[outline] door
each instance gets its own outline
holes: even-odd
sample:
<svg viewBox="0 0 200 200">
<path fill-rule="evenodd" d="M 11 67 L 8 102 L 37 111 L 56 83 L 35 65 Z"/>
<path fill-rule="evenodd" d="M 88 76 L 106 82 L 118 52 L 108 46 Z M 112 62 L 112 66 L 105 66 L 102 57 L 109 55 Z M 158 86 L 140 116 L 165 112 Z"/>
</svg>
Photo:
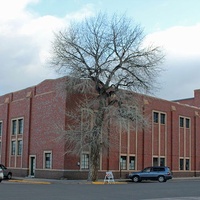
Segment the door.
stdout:
<svg viewBox="0 0 200 200">
<path fill-rule="evenodd" d="M 30 156 L 30 168 L 29 166 L 30 171 L 29 175 L 32 177 L 36 176 L 35 175 L 36 161 L 36 157 L 34 156 Z"/>
</svg>

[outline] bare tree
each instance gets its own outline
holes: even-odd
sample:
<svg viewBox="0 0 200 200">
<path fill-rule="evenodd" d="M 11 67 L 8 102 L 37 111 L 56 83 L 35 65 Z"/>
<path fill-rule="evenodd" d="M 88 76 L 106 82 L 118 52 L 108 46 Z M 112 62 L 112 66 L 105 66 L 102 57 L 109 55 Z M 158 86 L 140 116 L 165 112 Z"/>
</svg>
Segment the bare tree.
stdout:
<svg viewBox="0 0 200 200">
<path fill-rule="evenodd" d="M 93 123 L 90 127 L 90 116 L 84 115 L 85 119 L 81 119 L 80 114 L 77 110 L 72 112 L 71 116 L 73 123 L 66 128 L 65 134 L 67 134 L 66 138 L 72 145 L 74 149 L 80 149 L 80 140 L 83 147 L 89 149 L 90 155 L 89 180 L 95 181 L 97 178 L 100 154 L 103 144 L 109 144 L 109 138 L 101 135 L 108 130 L 108 123 L 114 116 L 116 125 L 119 121 L 115 119 L 125 119 L 133 121 L 140 116 L 136 105 L 136 101 L 133 98 L 133 92 L 146 92 L 152 89 L 155 78 L 160 70 L 158 66 L 164 57 L 159 47 L 154 47 L 153 45 L 145 46 L 143 31 L 139 25 L 133 25 L 132 20 L 124 16 L 119 16 L 115 15 L 109 17 L 105 14 L 99 13 L 96 17 L 92 17 L 79 23 L 73 23 L 65 30 L 55 34 L 55 39 L 53 43 L 51 63 L 58 71 L 65 74 L 70 77 L 67 83 L 68 91 L 75 93 L 81 93 L 87 97 L 82 99 L 75 108 L 80 110 L 86 107 L 93 112 Z M 84 121 L 85 127 L 82 124 L 79 128 L 80 121 Z M 102 137 L 105 140 L 102 142 Z"/>
</svg>

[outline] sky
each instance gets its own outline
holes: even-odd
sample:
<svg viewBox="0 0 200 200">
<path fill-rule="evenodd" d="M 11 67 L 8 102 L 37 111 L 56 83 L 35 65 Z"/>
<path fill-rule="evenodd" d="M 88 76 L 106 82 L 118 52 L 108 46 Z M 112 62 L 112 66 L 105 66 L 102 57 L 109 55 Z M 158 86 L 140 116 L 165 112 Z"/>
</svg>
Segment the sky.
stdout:
<svg viewBox="0 0 200 200">
<path fill-rule="evenodd" d="M 200 89 L 200 14 L 199 10 L 200 6 L 200 0 L 13 0 L 0 0 L 0 75 L 0 95 L 20 90 L 38 84 L 46 79 L 58 78 L 60 75 L 57 74 L 48 66 L 46 61 L 50 54 L 51 48 L 51 43 L 54 37 L 53 33 L 57 32 L 67 26 L 70 20 L 80 20 L 86 17 L 94 15 L 100 11 L 111 13 L 125 14 L 132 19 L 134 23 L 139 24 L 144 29 L 144 33 L 150 41 L 156 45 L 160 46 L 164 49 L 165 59 L 162 65 L 160 66 L 163 70 L 157 80 L 159 90 L 152 91 L 153 95 L 156 97 L 168 100 L 172 100 L 190 98 L 194 96 L 194 89 Z"/>
</svg>

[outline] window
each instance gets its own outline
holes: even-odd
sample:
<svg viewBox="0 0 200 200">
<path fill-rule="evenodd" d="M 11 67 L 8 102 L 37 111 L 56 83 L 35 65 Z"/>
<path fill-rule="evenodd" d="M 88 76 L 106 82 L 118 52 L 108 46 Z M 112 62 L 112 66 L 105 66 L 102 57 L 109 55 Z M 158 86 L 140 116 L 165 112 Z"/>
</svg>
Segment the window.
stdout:
<svg viewBox="0 0 200 200">
<path fill-rule="evenodd" d="M 165 114 L 162 113 L 160 114 L 161 124 L 165 124 Z"/>
<path fill-rule="evenodd" d="M 13 120 L 12 123 L 12 135 L 16 135 L 17 133 L 17 120 Z"/>
<path fill-rule="evenodd" d="M 160 166 L 165 166 L 165 158 L 160 158 Z"/>
<path fill-rule="evenodd" d="M 161 171 L 165 171 L 165 168 L 163 167 L 154 167 L 153 166 L 152 171 L 157 171 L 155 172 Z"/>
<path fill-rule="evenodd" d="M 185 164 L 185 170 L 189 170 L 190 168 L 190 160 L 188 159 L 186 159 Z"/>
<path fill-rule="evenodd" d="M 155 157 L 153 159 L 153 166 L 158 166 L 158 159 L 159 158 Z"/>
<path fill-rule="evenodd" d="M 148 167 L 144 169 L 143 172 L 149 172 L 153 169 L 150 167 Z"/>
<path fill-rule="evenodd" d="M 153 157 L 153 166 L 165 166 L 165 158 L 164 158 L 160 157 L 162 158 L 157 157 Z"/>
<path fill-rule="evenodd" d="M 44 168 L 47 169 L 51 169 L 52 167 L 52 153 L 50 152 L 45 152 L 44 155 Z"/>
<path fill-rule="evenodd" d="M 184 170 L 184 159 L 180 159 L 180 164 L 179 162 L 180 167 L 179 165 L 180 170 Z"/>
<path fill-rule="evenodd" d="M 186 118 L 186 128 L 190 128 L 190 119 L 188 118 Z"/>
<path fill-rule="evenodd" d="M 125 156 L 121 156 L 120 165 L 120 166 L 122 170 L 126 170 L 127 168 L 127 157 Z"/>
<path fill-rule="evenodd" d="M 129 170 L 135 170 L 135 157 L 131 156 L 129 158 Z"/>
<path fill-rule="evenodd" d="M 155 112 L 153 113 L 154 117 L 154 123 L 158 123 L 159 113 L 157 112 Z"/>
<path fill-rule="evenodd" d="M 2 136 L 2 122 L 0 120 L 0 136 Z"/>
<path fill-rule="evenodd" d="M 20 134 L 24 134 L 23 133 L 24 122 L 23 121 L 25 120 L 21 119 L 14 119 L 16 120 L 12 120 L 12 135 Z"/>
<path fill-rule="evenodd" d="M 18 144 L 17 155 L 22 155 L 22 140 L 18 140 Z"/>
<path fill-rule="evenodd" d="M 180 127 L 184 127 L 184 118 L 182 117 L 180 117 L 179 121 L 180 119 Z"/>
<path fill-rule="evenodd" d="M 18 134 L 23 134 L 23 119 L 19 119 L 18 122 Z"/>
<path fill-rule="evenodd" d="M 11 144 L 11 155 L 15 155 L 16 149 L 16 141 L 12 141 Z"/>
<path fill-rule="evenodd" d="M 157 112 L 153 112 L 153 119 L 154 123 L 166 124 L 166 114 L 164 113 Z"/>
<path fill-rule="evenodd" d="M 81 169 L 89 169 L 89 154 L 82 154 L 81 161 Z"/>
</svg>

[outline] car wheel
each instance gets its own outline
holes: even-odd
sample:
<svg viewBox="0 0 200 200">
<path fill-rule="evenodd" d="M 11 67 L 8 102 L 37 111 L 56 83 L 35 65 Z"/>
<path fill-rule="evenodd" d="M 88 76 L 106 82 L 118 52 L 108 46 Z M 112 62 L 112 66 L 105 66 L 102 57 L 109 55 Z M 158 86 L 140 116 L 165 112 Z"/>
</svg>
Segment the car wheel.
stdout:
<svg viewBox="0 0 200 200">
<path fill-rule="evenodd" d="M 133 183 L 134 181 L 135 183 L 140 181 L 140 180 L 139 176 L 134 176 L 132 179 Z"/>
<path fill-rule="evenodd" d="M 7 177 L 9 179 L 13 178 L 12 177 L 12 174 L 10 172 Z"/>
<path fill-rule="evenodd" d="M 165 177 L 163 176 L 159 176 L 158 179 L 159 182 L 166 182 Z"/>
</svg>

